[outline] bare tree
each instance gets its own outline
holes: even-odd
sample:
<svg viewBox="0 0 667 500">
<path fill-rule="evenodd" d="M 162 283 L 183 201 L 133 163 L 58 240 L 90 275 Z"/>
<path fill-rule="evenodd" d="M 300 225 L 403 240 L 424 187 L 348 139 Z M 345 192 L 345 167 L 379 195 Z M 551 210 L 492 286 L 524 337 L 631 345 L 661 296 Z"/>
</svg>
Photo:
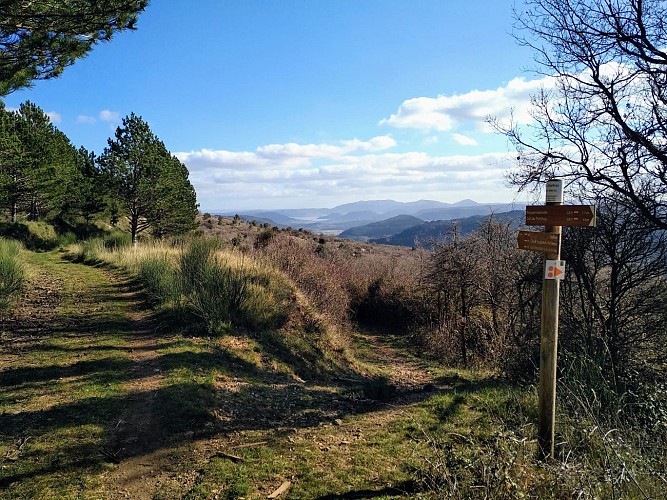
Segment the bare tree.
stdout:
<svg viewBox="0 0 667 500">
<path fill-rule="evenodd" d="M 548 178 L 559 176 L 594 193 L 616 193 L 617 202 L 634 211 L 657 227 L 667 230 L 667 3 L 663 0 L 528 0 L 525 9 L 516 13 L 518 41 L 534 50 L 539 72 L 550 77 L 542 91 L 533 97 L 534 124 L 526 127 L 495 125 L 512 140 L 519 153 L 517 167 L 511 175 L 511 181 L 522 188 L 533 187 Z"/>
<path fill-rule="evenodd" d="M 611 200 L 599 200 L 598 227 L 592 231 L 565 231 L 564 253 L 568 256 L 570 279 L 564 281 L 562 317 L 562 339 L 564 347 L 572 351 L 585 353 L 617 387 L 628 378 L 630 369 L 645 365 L 655 367 L 664 366 L 667 350 L 665 346 L 667 313 L 663 304 L 667 301 L 667 234 L 663 231 L 655 231 L 646 220 Z"/>
<path fill-rule="evenodd" d="M 450 333 L 457 335 L 460 352 L 461 360 L 464 365 L 468 365 L 468 335 L 470 315 L 472 310 L 479 301 L 479 289 L 477 285 L 478 280 L 483 276 L 475 239 L 471 237 L 461 237 L 458 227 L 455 223 L 448 241 L 433 244 L 434 252 L 428 267 L 427 280 L 437 295 L 437 303 L 439 322 L 439 328 L 444 328 Z"/>
<path fill-rule="evenodd" d="M 516 247 L 516 236 L 511 222 L 498 222 L 491 216 L 482 223 L 477 230 L 463 237 L 455 224 L 447 240 L 433 244 L 433 253 L 426 266 L 425 281 L 431 290 L 434 321 L 428 326 L 433 331 L 437 331 L 439 337 L 448 340 L 450 346 L 458 348 L 461 361 L 467 365 L 474 354 L 490 362 L 497 361 L 505 352 L 508 341 L 513 340 L 521 319 L 522 305 L 516 298 L 516 288 L 523 277 L 521 269 L 525 267 L 521 253 Z"/>
</svg>

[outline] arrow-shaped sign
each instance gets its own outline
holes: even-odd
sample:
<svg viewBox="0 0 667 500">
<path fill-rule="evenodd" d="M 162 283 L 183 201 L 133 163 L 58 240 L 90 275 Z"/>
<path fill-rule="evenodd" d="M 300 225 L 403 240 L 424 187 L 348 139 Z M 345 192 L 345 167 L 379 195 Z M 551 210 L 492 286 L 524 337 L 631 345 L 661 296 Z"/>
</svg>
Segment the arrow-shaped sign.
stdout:
<svg viewBox="0 0 667 500">
<path fill-rule="evenodd" d="M 526 206 L 526 225 L 549 226 L 575 226 L 592 227 L 596 226 L 596 209 L 595 205 L 546 205 L 542 206 Z"/>
</svg>

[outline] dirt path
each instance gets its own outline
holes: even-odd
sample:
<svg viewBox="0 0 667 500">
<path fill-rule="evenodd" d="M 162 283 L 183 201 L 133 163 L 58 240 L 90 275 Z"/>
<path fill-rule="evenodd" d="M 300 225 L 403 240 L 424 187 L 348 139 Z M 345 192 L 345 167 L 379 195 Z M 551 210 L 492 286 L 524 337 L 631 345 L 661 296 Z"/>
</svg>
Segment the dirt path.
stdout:
<svg viewBox="0 0 667 500">
<path fill-rule="evenodd" d="M 113 430 L 109 444 L 105 452 L 114 464 L 104 480 L 109 498 L 151 499 L 156 488 L 156 469 L 163 468 L 166 463 L 164 450 L 145 453 L 145 450 L 152 450 L 165 436 L 156 414 L 155 403 L 159 389 L 165 385 L 164 376 L 161 371 L 159 360 L 159 347 L 154 335 L 150 333 L 153 326 L 141 313 L 132 315 L 138 335 L 128 343 L 133 362 L 130 379 L 124 386 L 125 391 L 129 396 L 128 403 Z"/>
<path fill-rule="evenodd" d="M 122 459 L 139 455 L 143 446 L 153 447 L 161 432 L 153 411 L 154 390 L 161 385 L 158 348 L 148 311 L 132 283 L 110 270 L 68 262 L 58 253 L 31 253 L 26 253 L 28 281 L 24 294 L 10 313 L 0 320 L 0 379 L 2 383 L 0 420 L 5 428 L 5 439 L 0 430 L 0 452 L 18 434 L 23 435 L 21 453 L 6 456 L 14 458 L 0 469 L 0 488 L 12 485 L 18 488 L 17 496 L 33 496 L 32 491 L 48 491 L 57 482 L 58 468 L 48 465 L 66 452 L 68 462 L 85 464 L 76 476 L 84 477 L 105 462 L 121 462 L 116 470 L 112 470 L 112 480 L 121 485 L 131 476 L 134 465 L 125 466 Z M 38 441 L 43 451 L 33 456 L 31 444 Z M 70 432 L 71 450 L 59 435 Z M 25 476 L 16 470 L 32 470 L 23 485 L 19 482 Z M 59 489 L 55 496 L 72 494 L 66 486 Z M 144 496 L 131 494 L 132 498 L 151 498 L 148 493 Z M 90 425 L 96 426 L 91 437 Z"/>
<path fill-rule="evenodd" d="M 119 446 L 129 440 L 136 440 L 133 452 L 112 467 L 104 476 L 104 496 L 113 499 L 127 498 L 150 499 L 159 491 L 163 497 L 181 496 L 206 477 L 206 470 L 217 457 L 237 457 L 242 451 L 268 447 L 284 461 L 298 461 L 299 448 L 314 454 L 311 468 L 335 471 L 336 467 L 328 465 L 329 460 L 348 460 L 354 445 L 368 439 L 401 416 L 403 407 L 431 396 L 435 390 L 446 389 L 437 385 L 427 365 L 403 354 L 380 335 L 364 334 L 360 338 L 368 346 L 366 362 L 383 368 L 389 375 L 390 392 L 375 393 L 372 383 L 370 394 L 363 389 L 358 392 L 333 385 L 295 383 L 278 376 L 250 383 L 242 377 L 225 377 L 216 384 L 215 406 L 211 411 L 217 420 L 206 424 L 205 438 L 197 437 L 198 432 L 187 431 L 188 439 L 166 444 L 150 452 L 142 452 L 141 438 L 153 440 L 153 446 L 146 442 L 145 449 L 153 449 L 162 438 L 159 434 L 159 421 L 153 413 L 158 393 L 166 382 L 155 359 L 156 347 L 150 349 L 151 337 L 136 339 L 144 343 L 134 356 L 137 366 L 132 369 L 142 371 L 140 386 L 133 382 L 127 386 L 128 391 L 141 390 L 144 397 L 126 409 L 122 420 L 135 419 L 117 433 Z M 280 481 L 257 486 L 251 499 L 271 493 Z M 158 426 L 149 431 L 146 426 Z"/>
<path fill-rule="evenodd" d="M 384 334 L 370 333 L 366 332 L 360 336 L 371 347 L 372 357 L 368 360 L 378 366 L 384 367 L 389 373 L 389 378 L 392 384 L 400 388 L 413 389 L 429 385 L 434 383 L 434 377 L 429 364 L 411 357 L 388 344 L 388 340 L 394 340 L 392 336 Z"/>
<path fill-rule="evenodd" d="M 0 470 L 0 488 L 6 488 L 16 497 L 50 496 L 149 499 L 158 494 L 166 498 L 179 497 L 211 479 L 208 470 L 219 456 L 261 452 L 279 457 L 276 468 L 308 459 L 313 461 L 288 477 L 265 479 L 249 488 L 253 495 L 270 493 L 285 480 L 304 474 L 317 473 L 336 481 L 339 467 L 348 467 L 357 447 L 386 432 L 386 426 L 400 416 L 403 407 L 422 400 L 440 388 L 428 364 L 404 354 L 387 335 L 359 334 L 365 364 L 389 376 L 386 383 L 376 384 L 374 376 L 358 386 L 332 381 L 304 381 L 273 370 L 269 361 L 249 362 L 259 348 L 240 335 L 231 345 L 214 348 L 208 339 L 191 339 L 157 330 L 156 323 L 133 283 L 111 270 L 67 262 L 58 253 L 29 254 L 30 283 L 19 307 L 0 324 L 0 401 L 1 406 L 0 458 L 7 457 Z"/>
</svg>

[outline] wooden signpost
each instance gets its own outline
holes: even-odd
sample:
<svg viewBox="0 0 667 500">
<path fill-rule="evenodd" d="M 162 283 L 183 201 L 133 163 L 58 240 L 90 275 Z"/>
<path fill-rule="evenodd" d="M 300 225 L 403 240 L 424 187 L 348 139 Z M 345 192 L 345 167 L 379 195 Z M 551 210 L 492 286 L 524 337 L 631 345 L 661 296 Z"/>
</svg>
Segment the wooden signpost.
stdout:
<svg viewBox="0 0 667 500">
<path fill-rule="evenodd" d="M 559 301 L 559 286 L 564 274 L 565 262 L 560 260 L 561 226 L 592 227 L 596 225 L 595 205 L 563 205 L 563 180 L 555 179 L 546 183 L 546 202 L 544 206 L 526 206 L 526 225 L 536 225 L 545 226 L 545 232 L 519 231 L 518 238 L 518 248 L 544 253 L 544 263 L 541 324 L 539 386 L 538 391 L 539 404 L 538 411 L 538 451 L 541 459 L 554 458 L 554 432 L 556 396 L 556 379 Z"/>
</svg>

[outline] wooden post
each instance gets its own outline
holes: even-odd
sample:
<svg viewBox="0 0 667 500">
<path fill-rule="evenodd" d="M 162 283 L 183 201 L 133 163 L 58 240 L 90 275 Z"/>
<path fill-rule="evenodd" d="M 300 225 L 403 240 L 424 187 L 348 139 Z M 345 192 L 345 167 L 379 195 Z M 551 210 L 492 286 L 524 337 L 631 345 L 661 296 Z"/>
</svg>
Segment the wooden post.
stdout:
<svg viewBox="0 0 667 500">
<path fill-rule="evenodd" d="M 554 457 L 554 438 L 556 395 L 556 379 L 557 357 L 559 298 L 559 279 L 546 279 L 546 260 L 560 260 L 560 243 L 558 253 L 551 253 L 545 254 L 542 302 L 541 323 L 540 363 L 538 396 L 539 400 L 538 415 L 539 420 L 538 437 L 538 453 L 540 459 L 549 459 Z M 562 180 L 551 180 L 547 182 L 546 205 L 562 205 L 563 193 L 563 187 Z M 546 226 L 545 232 L 558 235 L 560 242 L 561 226 Z"/>
</svg>

